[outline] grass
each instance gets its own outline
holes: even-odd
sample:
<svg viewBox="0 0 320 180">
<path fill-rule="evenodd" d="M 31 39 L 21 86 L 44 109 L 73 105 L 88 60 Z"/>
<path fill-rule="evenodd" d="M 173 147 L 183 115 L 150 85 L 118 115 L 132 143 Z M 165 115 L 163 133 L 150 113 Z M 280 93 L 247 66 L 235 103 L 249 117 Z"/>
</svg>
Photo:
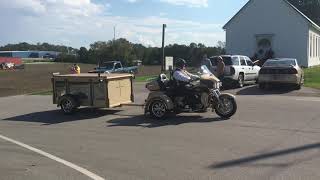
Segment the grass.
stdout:
<svg viewBox="0 0 320 180">
<path fill-rule="evenodd" d="M 26 62 L 23 64 L 54 64 L 58 63 L 56 62 L 43 61 L 39 62 Z"/>
<path fill-rule="evenodd" d="M 148 75 L 144 76 L 138 76 L 135 78 L 135 82 L 147 82 L 152 80 L 158 77 L 160 75 Z M 171 77 L 170 76 L 169 73 L 166 73 L 167 78 Z"/>
<path fill-rule="evenodd" d="M 47 90 L 49 91 L 45 91 L 35 92 L 28 95 L 44 95 L 42 96 L 48 95 L 52 95 L 52 90 Z"/>
<path fill-rule="evenodd" d="M 319 89 L 320 89 L 320 66 L 316 66 L 318 67 L 315 67 L 304 69 L 305 77 L 305 86 L 308 87 Z"/>
<path fill-rule="evenodd" d="M 157 76 L 139 76 L 135 78 L 135 82 L 147 82 L 155 78 L 157 78 Z"/>
<path fill-rule="evenodd" d="M 15 95 L 28 94 L 50 94 L 48 91 L 52 89 L 51 79 L 52 73 L 56 72 L 60 72 L 62 74 L 69 73 L 72 65 L 71 63 L 56 63 L 52 64 L 25 64 L 24 69 L 20 69 L 12 71 L 4 71 L 0 70 L 0 97 L 11 96 Z M 95 67 L 95 65 L 84 64 L 80 64 L 81 70 L 83 72 L 87 72 Z"/>
</svg>

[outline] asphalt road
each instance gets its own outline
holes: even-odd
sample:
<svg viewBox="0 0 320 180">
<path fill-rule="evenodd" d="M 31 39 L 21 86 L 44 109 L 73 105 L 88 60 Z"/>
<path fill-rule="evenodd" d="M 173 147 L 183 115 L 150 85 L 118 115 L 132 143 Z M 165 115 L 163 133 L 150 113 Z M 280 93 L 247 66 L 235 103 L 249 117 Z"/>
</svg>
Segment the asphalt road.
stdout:
<svg viewBox="0 0 320 180">
<path fill-rule="evenodd" d="M 64 116 L 51 102 L 51 96 L 19 96 L 0 98 L 0 136 L 4 136 L 41 150 L 85 169 L 103 178 L 112 180 L 159 179 L 191 180 L 196 179 L 276 179 L 320 179 L 320 113 L 319 109 L 320 100 L 318 91 L 306 88 L 299 91 L 275 90 L 263 93 L 253 86 L 249 86 L 239 90 L 228 90 L 236 95 L 239 108 L 237 114 L 229 120 L 222 120 L 212 113 L 198 114 L 182 114 L 176 117 L 171 117 L 164 121 L 157 121 L 149 119 L 143 116 L 143 109 L 138 107 L 125 107 L 109 110 L 82 109 L 74 116 Z M 77 170 L 19 145 L 7 141 L 0 137 L 0 180 L 12 180 L 73 179 L 79 180 L 90 178 Z M 147 94 L 142 85 L 135 85 L 137 103 L 141 103 Z"/>
</svg>

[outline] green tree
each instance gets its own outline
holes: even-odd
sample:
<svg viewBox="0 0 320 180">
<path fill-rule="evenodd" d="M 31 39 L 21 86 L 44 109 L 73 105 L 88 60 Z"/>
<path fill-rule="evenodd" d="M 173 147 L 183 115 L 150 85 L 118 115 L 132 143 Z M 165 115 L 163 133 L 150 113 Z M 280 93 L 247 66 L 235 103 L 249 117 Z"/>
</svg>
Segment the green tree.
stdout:
<svg viewBox="0 0 320 180">
<path fill-rule="evenodd" d="M 307 16 L 312 20 L 319 25 L 320 25 L 320 0 L 290 0 L 288 1 L 292 4 Z"/>
<path fill-rule="evenodd" d="M 83 63 L 88 63 L 89 61 L 88 57 L 89 55 L 88 50 L 84 47 L 80 47 L 80 48 L 78 52 L 79 61 Z"/>
<path fill-rule="evenodd" d="M 122 61 L 123 64 L 128 65 L 132 65 L 133 60 L 142 60 L 143 64 L 148 64 L 152 65 L 157 64 L 161 64 L 162 60 L 162 49 L 157 47 L 146 47 L 141 44 L 134 44 L 123 38 L 111 41 L 98 41 L 91 44 L 89 49 L 82 47 L 78 50 L 74 48 L 66 46 L 60 45 L 54 45 L 46 43 L 29 44 L 25 42 L 17 44 L 10 44 L 0 47 L 0 50 L 6 50 L 10 51 L 19 50 L 31 50 L 54 51 L 61 52 L 57 60 L 61 62 L 76 62 L 96 64 L 100 61 L 110 61 L 117 60 Z M 209 57 L 212 56 L 223 54 L 224 52 L 225 43 L 219 41 L 216 47 L 207 47 L 201 43 L 191 43 L 188 45 L 171 44 L 165 47 L 165 56 L 174 56 L 174 59 L 181 58 L 187 60 L 188 64 L 193 66 L 197 66 L 199 65 L 204 54 L 207 54 Z"/>
</svg>

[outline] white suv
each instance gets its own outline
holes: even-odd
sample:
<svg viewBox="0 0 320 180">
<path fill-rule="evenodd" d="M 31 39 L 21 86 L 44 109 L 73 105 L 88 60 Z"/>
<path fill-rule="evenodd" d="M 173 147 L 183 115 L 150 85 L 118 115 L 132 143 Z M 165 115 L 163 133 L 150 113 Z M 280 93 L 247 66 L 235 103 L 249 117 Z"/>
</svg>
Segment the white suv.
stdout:
<svg viewBox="0 0 320 180">
<path fill-rule="evenodd" d="M 245 83 L 246 84 L 252 83 L 256 83 L 260 69 L 260 67 L 253 64 L 253 63 L 249 57 L 240 55 L 224 55 L 220 57 L 222 57 L 224 61 L 225 65 L 224 77 L 223 82 L 224 84 L 229 85 L 229 83 L 233 83 L 236 82 L 236 86 L 239 87 L 243 87 Z M 217 57 L 219 56 L 215 56 L 210 58 L 213 68 L 210 70 L 215 74 L 216 74 L 217 68 Z"/>
</svg>

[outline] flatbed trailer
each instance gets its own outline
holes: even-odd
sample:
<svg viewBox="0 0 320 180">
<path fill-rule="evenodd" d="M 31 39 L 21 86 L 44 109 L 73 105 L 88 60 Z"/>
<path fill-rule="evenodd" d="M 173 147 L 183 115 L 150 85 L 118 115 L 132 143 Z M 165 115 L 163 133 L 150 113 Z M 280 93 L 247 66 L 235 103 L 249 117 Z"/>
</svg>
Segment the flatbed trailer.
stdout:
<svg viewBox="0 0 320 180">
<path fill-rule="evenodd" d="M 61 109 L 64 113 L 69 114 L 73 113 L 78 107 L 82 106 L 86 106 L 98 108 L 111 108 L 123 105 L 126 105 L 134 102 L 133 87 L 133 74 L 102 74 L 82 73 L 80 74 L 69 74 L 63 75 L 57 74 L 53 74 L 52 78 L 53 96 L 53 104 L 57 104 Z"/>
</svg>

